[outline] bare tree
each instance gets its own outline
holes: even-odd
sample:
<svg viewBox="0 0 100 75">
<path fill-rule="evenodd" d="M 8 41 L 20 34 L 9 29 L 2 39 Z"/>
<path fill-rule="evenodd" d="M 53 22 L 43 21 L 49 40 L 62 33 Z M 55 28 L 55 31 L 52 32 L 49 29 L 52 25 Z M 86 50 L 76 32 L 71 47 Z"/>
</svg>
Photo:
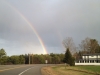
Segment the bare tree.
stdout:
<svg viewBox="0 0 100 75">
<path fill-rule="evenodd" d="M 83 52 L 84 50 L 84 53 L 95 53 L 99 46 L 98 42 L 94 39 L 91 39 L 87 37 L 87 38 L 84 39 L 86 40 L 82 40 L 81 44 L 79 44 L 80 47 Z"/>
<path fill-rule="evenodd" d="M 72 38 L 70 37 L 68 37 L 63 40 L 63 44 L 66 49 L 68 48 L 72 54 L 76 52 L 76 48 Z"/>
<path fill-rule="evenodd" d="M 81 44 L 79 44 L 80 49 L 83 51 L 85 52 L 83 53 L 87 53 L 89 49 L 90 45 L 90 38 L 86 37 L 88 38 L 85 38 L 85 40 L 82 40 Z"/>
<path fill-rule="evenodd" d="M 98 41 L 95 39 L 91 39 L 90 42 L 90 53 L 96 53 L 96 49 L 97 51 L 99 47 Z"/>
</svg>

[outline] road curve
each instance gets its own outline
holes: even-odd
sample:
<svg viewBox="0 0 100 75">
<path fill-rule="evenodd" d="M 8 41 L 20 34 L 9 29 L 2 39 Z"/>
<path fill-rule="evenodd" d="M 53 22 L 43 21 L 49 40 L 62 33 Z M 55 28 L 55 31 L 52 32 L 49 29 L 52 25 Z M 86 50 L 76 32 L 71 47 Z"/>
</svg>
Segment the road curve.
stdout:
<svg viewBox="0 0 100 75">
<path fill-rule="evenodd" d="M 43 66 L 47 66 L 44 64 L 36 64 L 32 65 L 0 65 L 0 75 L 41 75 L 41 69 Z"/>
</svg>

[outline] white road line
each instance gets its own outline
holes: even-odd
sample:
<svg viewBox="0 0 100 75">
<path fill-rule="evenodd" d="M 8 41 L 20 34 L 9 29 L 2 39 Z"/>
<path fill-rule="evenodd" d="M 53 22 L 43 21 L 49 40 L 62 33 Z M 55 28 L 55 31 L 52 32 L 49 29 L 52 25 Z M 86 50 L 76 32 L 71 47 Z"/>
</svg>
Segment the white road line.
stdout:
<svg viewBox="0 0 100 75">
<path fill-rule="evenodd" d="M 21 75 L 25 72 L 35 67 L 30 67 L 32 68 L 29 68 L 17 75 Z"/>
</svg>

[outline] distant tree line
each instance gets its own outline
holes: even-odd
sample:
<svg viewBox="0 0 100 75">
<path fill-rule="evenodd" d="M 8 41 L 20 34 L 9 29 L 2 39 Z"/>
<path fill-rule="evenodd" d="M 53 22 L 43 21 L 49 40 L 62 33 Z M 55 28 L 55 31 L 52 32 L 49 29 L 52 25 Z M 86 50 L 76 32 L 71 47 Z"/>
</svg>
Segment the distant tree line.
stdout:
<svg viewBox="0 0 100 75">
<path fill-rule="evenodd" d="M 24 64 L 25 62 L 25 58 L 24 57 L 26 56 L 22 55 L 19 55 L 7 56 L 7 54 L 4 49 L 0 49 L 0 63 L 1 65 L 12 64 Z"/>
<path fill-rule="evenodd" d="M 64 62 L 70 65 L 70 66 L 74 66 L 75 64 L 74 65 L 75 61 L 75 60 L 82 59 L 82 55 L 85 54 L 93 54 L 100 53 L 100 46 L 97 40 L 96 39 L 92 39 L 87 37 L 87 39 L 86 37 L 84 41 L 83 39 L 80 45 L 79 43 L 79 50 L 77 50 L 77 46 L 76 48 L 72 38 L 70 37 L 68 37 L 63 40 L 63 44 L 66 49 L 64 60 Z"/>
<path fill-rule="evenodd" d="M 52 53 L 48 54 L 39 54 L 41 55 L 35 54 L 29 54 L 21 55 L 17 55 L 7 56 L 7 55 L 4 49 L 0 49 L 0 64 L 2 65 L 15 64 L 30 64 L 28 63 L 33 64 L 45 64 L 45 60 L 48 60 L 48 64 L 58 64 L 63 63 L 64 54 L 56 54 Z"/>
<path fill-rule="evenodd" d="M 48 64 L 59 64 L 63 62 L 64 54 L 57 54 L 52 53 L 48 54 L 39 54 L 41 55 L 35 54 L 27 54 L 29 55 L 25 54 L 25 64 L 29 64 L 29 60 L 30 60 L 30 64 L 45 64 L 45 60 L 48 60 Z"/>
<path fill-rule="evenodd" d="M 72 66 L 76 65 L 75 64 L 75 59 L 78 60 L 76 59 L 81 59 L 83 54 L 91 54 L 100 53 L 100 46 L 97 40 L 95 39 L 85 38 L 85 40 L 82 40 L 81 44 L 79 44 L 79 50 L 76 49 L 78 48 L 76 48 L 72 38 L 71 37 L 67 37 L 69 38 L 65 38 L 63 41 L 63 44 L 65 48 L 66 49 L 65 54 L 56 54 L 52 53 L 48 54 L 39 54 L 41 55 L 37 54 L 33 54 L 17 55 L 7 56 L 7 54 L 4 49 L 0 49 L 0 64 L 6 65 L 7 64 L 45 64 L 45 60 L 48 60 L 48 64 L 57 64 L 66 63 Z"/>
<path fill-rule="evenodd" d="M 70 37 L 68 37 L 63 40 L 63 44 L 66 49 L 69 48 L 70 52 L 73 54 L 77 52 L 81 52 L 87 54 L 88 53 L 89 54 L 100 53 L 100 46 L 97 40 L 95 39 L 88 38 L 88 37 L 81 41 L 81 44 L 80 42 L 79 47 L 76 47 L 74 43 L 72 38 Z M 78 49 L 77 50 L 77 48 L 78 48 Z"/>
<path fill-rule="evenodd" d="M 79 50 L 76 52 L 74 54 L 76 61 L 78 59 L 82 59 L 82 55 L 85 54 L 95 54 L 100 53 L 100 46 L 97 40 L 96 39 L 92 39 L 87 37 L 88 38 L 84 38 L 86 39 L 82 40 L 81 44 L 79 44 Z"/>
</svg>

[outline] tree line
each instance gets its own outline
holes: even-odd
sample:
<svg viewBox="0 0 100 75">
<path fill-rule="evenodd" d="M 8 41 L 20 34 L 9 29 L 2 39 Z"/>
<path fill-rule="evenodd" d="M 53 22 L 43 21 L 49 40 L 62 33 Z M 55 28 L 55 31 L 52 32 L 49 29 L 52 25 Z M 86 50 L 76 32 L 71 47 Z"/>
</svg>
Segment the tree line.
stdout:
<svg viewBox="0 0 100 75">
<path fill-rule="evenodd" d="M 63 40 L 63 44 L 65 48 L 66 49 L 65 54 L 56 54 L 52 53 L 48 54 L 39 54 L 41 55 L 37 54 L 31 54 L 17 55 L 7 56 L 7 54 L 4 49 L 0 49 L 0 64 L 45 64 L 45 60 L 48 60 L 48 64 L 57 64 L 66 63 L 72 66 L 75 65 L 75 60 L 80 59 L 81 59 L 83 54 L 91 54 L 100 53 L 100 46 L 97 40 L 96 39 L 86 38 L 84 40 L 83 39 L 79 45 L 79 49 L 77 49 L 74 43 L 72 38 L 70 37 L 68 37 Z"/>
<path fill-rule="evenodd" d="M 29 54 L 21 55 L 17 55 L 7 56 L 7 55 L 4 49 L 0 49 L 0 64 L 2 65 L 15 64 L 45 64 L 45 60 L 48 60 L 48 64 L 58 64 L 63 63 L 64 54 L 56 54 L 52 53 L 48 54 L 39 54 L 41 55 L 37 54 Z"/>
<path fill-rule="evenodd" d="M 69 49 L 73 55 L 76 51 L 77 52 L 82 51 L 80 52 L 91 54 L 100 53 L 100 46 L 97 40 L 96 39 L 88 38 L 88 37 L 81 41 L 81 44 L 80 42 L 79 47 L 76 47 L 74 43 L 72 38 L 70 37 L 68 37 L 63 40 L 63 44 L 66 49 L 69 48 Z M 77 50 L 77 48 L 78 48 L 78 49 Z"/>
<path fill-rule="evenodd" d="M 64 62 L 71 65 L 72 66 L 76 65 L 75 64 L 75 60 L 77 60 L 82 59 L 82 55 L 85 54 L 93 54 L 100 53 L 100 46 L 97 40 L 95 39 L 88 38 L 88 37 L 81 41 L 81 43 L 79 45 L 78 50 L 74 43 L 72 38 L 70 37 L 68 37 L 63 40 L 63 44 L 66 49 L 65 57 L 64 58 Z"/>
<path fill-rule="evenodd" d="M 80 59 L 82 59 L 82 55 L 85 54 L 93 54 L 100 53 L 100 46 L 97 40 L 96 39 L 88 38 L 88 37 L 81 41 L 81 44 L 80 42 L 79 47 L 76 47 L 74 43 L 72 38 L 70 37 L 68 37 L 63 40 L 63 44 L 66 49 L 70 49 L 69 50 L 74 58 L 77 60 Z"/>
<path fill-rule="evenodd" d="M 100 53 L 100 46 L 97 40 L 96 39 L 92 39 L 87 37 L 88 38 L 84 38 L 86 39 L 82 40 L 81 44 L 79 44 L 79 48 L 80 50 L 74 53 L 75 59 L 77 60 L 78 59 L 82 59 L 82 55 L 85 54 L 96 54 Z"/>
</svg>

